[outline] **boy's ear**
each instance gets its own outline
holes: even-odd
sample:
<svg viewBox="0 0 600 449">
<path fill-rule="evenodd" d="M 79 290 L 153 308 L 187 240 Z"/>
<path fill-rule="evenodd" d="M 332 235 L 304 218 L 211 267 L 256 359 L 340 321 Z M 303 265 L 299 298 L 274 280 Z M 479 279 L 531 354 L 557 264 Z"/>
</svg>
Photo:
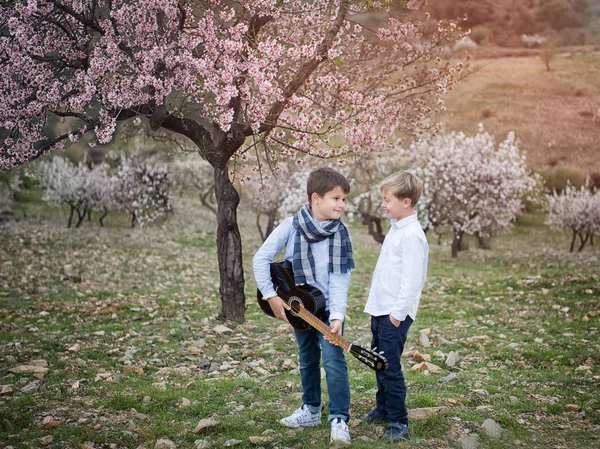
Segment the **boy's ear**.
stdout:
<svg viewBox="0 0 600 449">
<path fill-rule="evenodd" d="M 404 205 L 407 209 L 408 208 L 412 206 L 412 200 L 409 198 L 404 198 L 403 203 L 404 201 Z"/>
<path fill-rule="evenodd" d="M 319 193 L 313 192 L 311 195 L 311 205 L 317 200 L 321 198 L 318 194 Z"/>
</svg>

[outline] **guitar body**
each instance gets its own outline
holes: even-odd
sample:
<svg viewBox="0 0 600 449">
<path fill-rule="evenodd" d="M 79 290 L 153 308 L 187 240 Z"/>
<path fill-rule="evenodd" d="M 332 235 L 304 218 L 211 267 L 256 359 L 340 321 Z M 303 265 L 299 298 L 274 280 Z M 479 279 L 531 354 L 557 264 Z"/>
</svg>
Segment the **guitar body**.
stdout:
<svg viewBox="0 0 600 449">
<path fill-rule="evenodd" d="M 351 353 L 356 359 L 370 368 L 378 372 L 384 371 L 389 366 L 385 357 L 373 349 L 367 349 L 350 342 L 341 335 L 332 331 L 321 319 L 326 305 L 326 299 L 320 290 L 310 285 L 296 286 L 294 279 L 291 261 L 271 262 L 270 269 L 272 279 L 277 295 L 290 306 L 291 310 L 286 310 L 287 317 L 291 325 L 300 332 L 313 328 L 327 337 L 328 341 Z M 275 316 L 267 300 L 264 300 L 259 289 L 257 295 L 260 308 L 271 317 Z"/>
<path fill-rule="evenodd" d="M 288 259 L 283 261 L 271 263 L 270 268 L 273 283 L 279 296 L 288 297 L 300 302 L 304 308 L 317 317 L 320 318 L 325 310 L 326 304 L 326 299 L 324 295 L 318 288 L 308 285 L 296 286 L 294 279 L 292 264 Z M 292 310 L 286 310 L 286 314 L 289 321 L 292 326 L 299 331 L 305 331 L 312 327 Z M 260 308 L 269 316 L 274 317 L 274 314 L 267 300 L 264 300 L 259 289 L 257 295 Z"/>
</svg>

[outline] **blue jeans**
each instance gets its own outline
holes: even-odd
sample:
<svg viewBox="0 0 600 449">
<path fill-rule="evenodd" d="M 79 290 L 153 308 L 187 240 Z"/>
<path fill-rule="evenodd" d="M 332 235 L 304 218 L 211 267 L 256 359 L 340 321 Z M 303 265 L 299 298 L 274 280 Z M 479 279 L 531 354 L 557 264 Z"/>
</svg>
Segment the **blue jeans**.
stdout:
<svg viewBox="0 0 600 449">
<path fill-rule="evenodd" d="M 329 422 L 338 417 L 347 422 L 349 420 L 350 392 L 347 368 L 346 362 L 342 348 L 331 344 L 324 339 L 322 334 L 311 327 L 306 331 L 302 332 L 294 330 L 299 352 L 299 367 L 303 392 L 302 401 L 312 413 L 321 413 L 321 375 L 320 368 L 321 354 L 326 377 L 326 382 L 329 395 Z M 329 312 L 325 311 L 322 321 L 329 325 Z"/>
<path fill-rule="evenodd" d="M 378 390 L 376 394 L 376 409 L 391 422 L 408 425 L 408 414 L 405 403 L 406 395 L 406 387 L 400 360 L 407 338 L 408 331 L 413 321 L 409 316 L 396 328 L 390 320 L 389 315 L 371 316 L 372 347 L 377 347 L 379 351 L 383 351 L 388 363 L 388 368 L 384 371 L 376 373 L 376 377 Z"/>
</svg>

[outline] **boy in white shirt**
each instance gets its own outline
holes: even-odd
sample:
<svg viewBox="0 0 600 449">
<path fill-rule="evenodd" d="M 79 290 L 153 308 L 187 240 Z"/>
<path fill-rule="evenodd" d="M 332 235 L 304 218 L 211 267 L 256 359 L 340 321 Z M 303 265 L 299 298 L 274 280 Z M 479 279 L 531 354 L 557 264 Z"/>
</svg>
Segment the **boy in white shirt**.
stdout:
<svg viewBox="0 0 600 449">
<path fill-rule="evenodd" d="M 377 373 L 376 408 L 362 418 L 368 422 L 388 421 L 388 426 L 383 438 L 395 441 L 408 439 L 408 414 L 405 403 L 406 388 L 400 360 L 411 324 L 415 318 L 426 275 L 428 256 L 428 244 L 424 233 L 418 221 L 414 208 L 420 197 L 423 189 L 422 182 L 415 176 L 407 172 L 398 172 L 385 179 L 381 185 L 382 201 L 381 205 L 390 221 L 390 229 L 386 236 L 373 274 L 370 292 L 364 311 L 371 315 L 372 346 L 383 352 L 389 363 L 387 370 Z"/>
</svg>

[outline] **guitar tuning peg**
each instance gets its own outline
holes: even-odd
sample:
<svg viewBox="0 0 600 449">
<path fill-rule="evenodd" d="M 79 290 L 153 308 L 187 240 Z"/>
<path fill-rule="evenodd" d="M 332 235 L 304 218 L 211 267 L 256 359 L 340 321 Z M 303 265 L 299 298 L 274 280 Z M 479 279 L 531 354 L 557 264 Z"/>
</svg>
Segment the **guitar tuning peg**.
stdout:
<svg viewBox="0 0 600 449">
<path fill-rule="evenodd" d="M 373 352 L 374 351 L 377 351 L 377 347 L 372 347 Z"/>
</svg>

